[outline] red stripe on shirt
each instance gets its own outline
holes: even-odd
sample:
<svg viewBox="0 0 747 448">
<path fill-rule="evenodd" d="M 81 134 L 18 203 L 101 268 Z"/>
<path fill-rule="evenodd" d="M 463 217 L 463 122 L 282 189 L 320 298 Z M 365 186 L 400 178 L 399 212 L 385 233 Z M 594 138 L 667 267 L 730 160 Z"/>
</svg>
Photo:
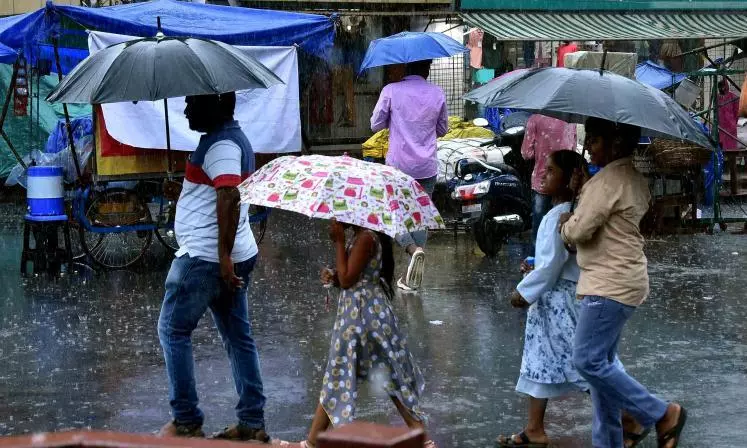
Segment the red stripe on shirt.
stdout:
<svg viewBox="0 0 747 448">
<path fill-rule="evenodd" d="M 224 174 L 218 176 L 214 179 L 213 184 L 215 188 L 234 187 L 238 186 L 241 182 L 243 178 L 239 175 L 231 174 Z"/>
<path fill-rule="evenodd" d="M 185 179 L 193 183 L 198 184 L 213 186 L 214 184 L 209 177 L 204 171 L 201 166 L 192 163 L 188 161 L 186 165 L 185 174 Z"/>
</svg>

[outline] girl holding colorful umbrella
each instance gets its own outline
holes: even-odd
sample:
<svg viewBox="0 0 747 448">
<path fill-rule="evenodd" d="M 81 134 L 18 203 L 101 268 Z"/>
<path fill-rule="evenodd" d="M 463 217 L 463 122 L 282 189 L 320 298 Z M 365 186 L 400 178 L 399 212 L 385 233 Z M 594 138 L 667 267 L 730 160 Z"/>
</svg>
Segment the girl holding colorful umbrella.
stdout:
<svg viewBox="0 0 747 448">
<path fill-rule="evenodd" d="M 308 439 L 300 443 L 302 447 L 315 447 L 318 435 L 332 425 L 344 425 L 354 420 L 358 383 L 379 372 L 384 375 L 383 386 L 409 427 L 423 428 L 425 416 L 420 406 L 420 395 L 424 388 L 423 377 L 408 348 L 407 339 L 400 329 L 391 306 L 394 269 L 392 237 L 407 231 L 429 228 L 443 228 L 443 222 L 427 194 L 417 181 L 393 168 L 344 157 L 307 156 L 279 158 L 265 166 L 239 186 L 243 201 L 258 205 L 284 209 L 331 220 L 330 237 L 335 247 L 336 256 L 335 269 L 324 269 L 321 275 L 323 284 L 340 287 L 336 317 L 321 391 Z M 346 238 L 346 229 L 352 231 L 352 238 Z M 434 447 L 433 441 L 425 446 Z"/>
</svg>

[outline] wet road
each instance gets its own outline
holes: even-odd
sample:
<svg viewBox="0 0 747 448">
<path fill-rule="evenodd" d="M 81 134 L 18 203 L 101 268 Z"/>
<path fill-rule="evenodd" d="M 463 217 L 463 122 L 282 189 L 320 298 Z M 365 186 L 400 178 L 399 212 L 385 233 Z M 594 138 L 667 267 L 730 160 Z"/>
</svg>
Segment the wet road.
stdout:
<svg viewBox="0 0 747 448">
<path fill-rule="evenodd" d="M 169 259 L 156 242 L 141 267 L 128 271 L 80 274 L 57 280 L 19 278 L 20 229 L 12 209 L 0 205 L 0 314 L 0 431 L 2 435 L 73 428 L 91 428 L 150 433 L 169 420 L 165 372 L 155 330 Z M 743 447 L 747 442 L 745 416 L 747 397 L 747 238 L 719 233 L 713 236 L 686 236 L 650 242 L 648 249 L 653 297 L 635 314 L 624 335 L 621 357 L 627 369 L 649 388 L 665 398 L 681 401 L 691 412 L 683 446 Z M 525 419 L 525 401 L 513 392 L 521 358 L 524 317 L 503 299 L 519 279 L 517 265 L 527 249 L 524 243 L 514 240 L 496 260 L 483 259 L 467 236 L 444 233 L 432 238 L 423 294 L 398 298 L 395 307 L 428 382 L 422 405 L 431 416 L 430 431 L 441 447 L 489 447 L 497 433 L 521 429 Z M 293 215 L 274 213 L 262 250 L 250 299 L 266 388 L 268 429 L 274 437 L 298 440 L 304 437 L 317 399 L 333 316 L 324 306 L 324 292 L 315 279 L 321 266 L 333 261 L 324 226 Z M 212 322 L 207 316 L 194 336 L 198 386 L 207 430 L 214 431 L 232 422 L 236 398 L 227 361 Z M 549 435 L 562 447 L 590 446 L 590 399 L 578 394 L 550 404 L 547 418 Z M 361 419 L 402 424 L 390 403 L 373 390 L 363 389 L 358 415 Z M 643 446 L 655 446 L 653 436 Z"/>
</svg>

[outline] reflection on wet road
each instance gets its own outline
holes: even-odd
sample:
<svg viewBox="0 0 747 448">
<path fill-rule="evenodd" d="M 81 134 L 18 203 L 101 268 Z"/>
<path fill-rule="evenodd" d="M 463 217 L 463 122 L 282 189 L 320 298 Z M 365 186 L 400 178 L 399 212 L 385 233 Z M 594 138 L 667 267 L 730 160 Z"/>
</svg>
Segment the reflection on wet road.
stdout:
<svg viewBox="0 0 747 448">
<path fill-rule="evenodd" d="M 0 435 L 87 427 L 137 432 L 154 431 L 169 419 L 166 377 L 155 328 L 170 257 L 154 245 L 142 266 L 130 271 L 96 273 L 86 270 L 62 279 L 19 279 L 18 268 L 21 241 L 18 223 L 6 217 L 0 228 Z M 747 238 L 722 234 L 713 236 L 680 237 L 649 243 L 652 297 L 632 318 L 621 345 L 623 363 L 640 381 L 661 396 L 683 402 L 691 412 L 683 446 L 741 447 L 747 439 L 744 417 L 747 398 Z M 520 430 L 525 421 L 525 401 L 513 392 L 521 360 L 524 314 L 511 308 L 505 298 L 519 279 L 518 266 L 527 246 L 514 240 L 496 260 L 483 259 L 468 236 L 442 233 L 431 240 L 423 294 L 398 298 L 395 307 L 428 382 L 422 405 L 430 415 L 431 436 L 443 447 L 488 447 L 499 433 Z M 272 436 L 298 440 L 304 437 L 317 399 L 334 311 L 325 312 L 324 293 L 317 280 L 319 269 L 333 260 L 324 225 L 291 215 L 275 213 L 263 245 L 250 299 L 255 335 L 259 344 L 268 403 L 267 424 Z M 207 316 L 194 336 L 198 388 L 209 432 L 233 422 L 236 397 L 227 361 L 218 335 Z M 590 402 L 586 395 L 578 394 L 550 404 L 547 420 L 549 435 L 562 447 L 589 446 L 591 425 Z M 401 425 L 389 401 L 363 387 L 358 418 Z M 653 436 L 642 446 L 655 446 Z"/>
</svg>

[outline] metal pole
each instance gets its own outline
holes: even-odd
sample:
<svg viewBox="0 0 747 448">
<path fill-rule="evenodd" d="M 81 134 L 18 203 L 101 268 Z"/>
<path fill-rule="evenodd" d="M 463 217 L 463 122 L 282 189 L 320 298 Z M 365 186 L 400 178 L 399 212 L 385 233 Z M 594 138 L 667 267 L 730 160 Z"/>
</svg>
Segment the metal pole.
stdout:
<svg viewBox="0 0 747 448">
<path fill-rule="evenodd" d="M 719 123 L 719 119 L 718 76 L 718 70 L 713 76 L 712 89 L 713 120 L 712 131 L 712 139 L 716 144 L 716 151 L 720 151 Z M 720 222 L 721 217 L 720 204 L 720 190 L 721 174 L 718 170 L 718 155 L 713 160 L 713 166 L 714 180 L 715 184 L 713 189 L 714 201 L 713 223 L 715 224 Z"/>
<path fill-rule="evenodd" d="M 23 160 L 14 147 L 3 128 L 15 86 L 17 73 L 17 64 L 12 65 L 14 66 L 8 89 L 0 117 L 0 134 L 4 139 L 15 157 L 23 168 L 25 170 L 27 167 Z"/>
<path fill-rule="evenodd" d="M 63 109 L 65 120 L 67 133 L 78 180 L 82 180 L 82 174 L 77 152 L 75 148 L 71 123 L 69 114 L 67 104 L 63 102 Z M 53 44 L 56 67 L 58 75 L 58 81 L 61 82 L 63 78 L 61 64 L 59 56 L 59 47 L 57 38 L 53 38 Z"/>
</svg>

